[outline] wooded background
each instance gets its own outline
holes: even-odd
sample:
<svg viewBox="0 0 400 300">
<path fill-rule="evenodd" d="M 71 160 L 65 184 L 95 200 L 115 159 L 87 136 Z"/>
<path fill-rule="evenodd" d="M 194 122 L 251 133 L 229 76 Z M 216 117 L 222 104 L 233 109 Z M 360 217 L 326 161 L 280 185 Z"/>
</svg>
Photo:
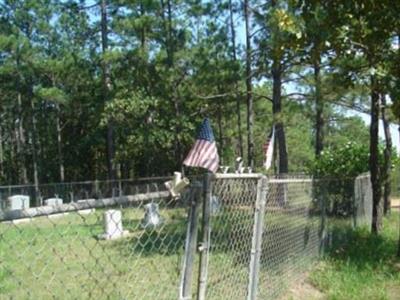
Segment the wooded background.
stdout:
<svg viewBox="0 0 400 300">
<path fill-rule="evenodd" d="M 204 116 L 209 116 L 213 123 L 222 165 L 233 165 L 235 157 L 243 156 L 246 164 L 261 171 L 264 144 L 273 124 L 276 128 L 276 173 L 307 172 L 319 175 L 351 175 L 370 170 L 376 200 L 394 162 L 388 123 L 400 116 L 396 109 L 400 92 L 400 20 L 400 2 L 366 0 L 325 2 L 306 0 L 220 0 L 212 1 L 190 0 L 104 0 L 98 1 L 2 0 L 0 8 L 0 184 L 15 184 L 122 178 L 170 174 L 179 168 L 194 140 L 196 127 Z M 348 108 L 371 115 L 371 127 L 367 128 L 360 117 L 348 115 Z M 378 119 L 383 119 L 386 141 L 378 139 Z M 393 103 L 395 115 L 388 109 Z"/>
</svg>

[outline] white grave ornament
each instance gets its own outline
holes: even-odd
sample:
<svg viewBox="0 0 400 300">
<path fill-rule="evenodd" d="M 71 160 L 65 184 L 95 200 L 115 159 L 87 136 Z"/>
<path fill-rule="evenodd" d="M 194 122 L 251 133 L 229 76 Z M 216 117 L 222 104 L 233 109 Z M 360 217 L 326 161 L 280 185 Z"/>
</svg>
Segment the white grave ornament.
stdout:
<svg viewBox="0 0 400 300">
<path fill-rule="evenodd" d="M 229 166 L 220 166 L 220 169 L 221 173 L 226 174 L 227 174 L 230 168 Z"/>
<path fill-rule="evenodd" d="M 141 222 L 141 226 L 146 229 L 149 228 L 153 228 L 157 227 L 163 223 L 163 220 L 159 213 L 158 206 L 158 204 L 154 203 L 149 203 L 145 205 L 144 204 L 145 213 L 144 217 Z"/>
<path fill-rule="evenodd" d="M 242 174 L 244 172 L 245 168 L 243 166 L 243 159 L 241 157 L 237 157 L 235 163 L 235 173 L 240 174 Z"/>
<path fill-rule="evenodd" d="M 174 176 L 173 179 L 164 183 L 165 186 L 169 191 L 173 199 L 174 198 L 179 198 L 181 193 L 190 183 L 189 179 L 185 177 L 182 178 L 182 174 L 179 172 L 174 172 Z"/>
<path fill-rule="evenodd" d="M 103 217 L 104 225 L 104 234 L 99 235 L 99 238 L 108 240 L 112 239 L 116 239 L 127 235 L 129 232 L 123 230 L 122 221 L 122 215 L 120 210 L 109 210 L 105 212 L 104 213 Z"/>
<path fill-rule="evenodd" d="M 30 198 L 29 196 L 21 195 L 15 195 L 8 197 L 6 207 L 6 209 L 12 210 L 27 209 L 30 207 Z"/>
</svg>

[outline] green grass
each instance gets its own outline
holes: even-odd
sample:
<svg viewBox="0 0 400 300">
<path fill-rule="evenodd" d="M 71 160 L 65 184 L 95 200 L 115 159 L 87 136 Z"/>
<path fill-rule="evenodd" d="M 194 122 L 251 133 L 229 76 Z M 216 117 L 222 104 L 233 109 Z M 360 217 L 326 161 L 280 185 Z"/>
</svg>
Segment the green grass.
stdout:
<svg viewBox="0 0 400 300">
<path fill-rule="evenodd" d="M 32 222 L 15 225 L 0 223 L 0 299 L 113 299 L 177 299 L 181 267 L 184 251 L 187 211 L 182 208 L 168 208 L 162 207 L 160 212 L 165 221 L 163 226 L 156 230 L 144 230 L 139 226 L 144 214 L 142 208 L 126 208 L 122 210 L 124 229 L 130 230 L 131 236 L 114 241 L 103 241 L 96 238 L 102 231 L 102 210 L 97 210 L 93 215 L 81 216 L 74 213 L 55 219 L 44 217 L 36 218 Z M 213 242 L 209 278 L 210 290 L 216 290 L 210 294 L 209 299 L 221 299 L 230 286 L 220 282 L 221 269 L 227 274 L 233 274 L 234 283 L 240 285 L 240 291 L 246 293 L 248 274 L 248 261 L 240 262 L 236 256 L 237 249 L 229 247 L 229 240 L 237 236 L 229 233 L 239 231 L 231 225 L 239 222 L 236 211 L 228 211 L 221 216 L 215 218 L 214 229 L 225 233 Z M 193 276 L 193 291 L 196 291 L 198 260 L 197 254 Z M 252 228 L 252 212 L 247 212 L 249 218 L 239 223 L 248 228 Z M 233 222 L 219 222 L 219 218 L 227 219 Z"/>
<path fill-rule="evenodd" d="M 8 298 L 17 299 L 50 299 L 54 297 L 58 299 L 135 299 L 141 297 L 147 299 L 176 299 L 185 232 L 186 212 L 182 209 L 166 209 L 162 211 L 167 224 L 158 230 L 146 231 L 138 226 L 143 215 L 143 209 L 131 208 L 123 210 L 124 218 L 124 227 L 132 232 L 132 236 L 115 241 L 97 241 L 96 236 L 102 232 L 102 211 L 98 210 L 94 215 L 80 216 L 75 213 L 57 219 L 39 218 L 27 224 L 13 225 L 0 224 L 0 299 Z"/>
<path fill-rule="evenodd" d="M 144 230 L 139 226 L 144 213 L 141 208 L 126 208 L 122 210 L 124 228 L 131 232 L 131 236 L 115 241 L 101 241 L 95 237 L 102 232 L 102 209 L 91 215 L 81 216 L 75 213 L 56 219 L 38 218 L 29 223 L 17 225 L 0 224 L 0 299 L 88 299 L 177 299 L 186 228 L 186 209 L 161 207 L 160 211 L 166 223 L 158 230 Z M 333 247 L 311 275 L 312 283 L 331 299 L 398 299 L 400 282 L 399 268 L 395 265 L 400 263 L 394 256 L 398 234 L 397 229 L 399 214 L 393 214 L 385 223 L 385 230 L 381 236 L 375 237 L 364 230 L 348 230 L 349 220 L 329 220 L 328 224 L 335 233 Z M 265 216 L 259 283 L 259 299 L 276 299 L 275 295 L 282 295 L 291 283 L 295 283 L 314 263 L 318 256 L 319 216 L 302 216 L 297 212 L 287 212 L 275 209 Z M 240 206 L 233 206 L 212 218 L 213 229 L 208 277 L 208 299 L 244 299 L 247 292 L 251 239 L 253 228 L 253 210 Z M 198 260 L 197 254 L 193 276 L 193 291 L 196 291 Z"/>
<path fill-rule="evenodd" d="M 384 220 L 384 228 L 381 234 L 377 236 L 371 234 L 365 229 L 352 230 L 343 226 L 335 228 L 337 234 L 346 238 L 346 243 L 334 244 L 332 248 L 327 254 L 325 258 L 319 265 L 316 270 L 311 273 L 311 280 L 312 284 L 326 295 L 328 299 L 361 299 L 365 300 L 370 299 L 400 299 L 400 260 L 395 256 L 397 244 L 399 225 L 399 212 L 393 212 L 392 215 Z"/>
</svg>

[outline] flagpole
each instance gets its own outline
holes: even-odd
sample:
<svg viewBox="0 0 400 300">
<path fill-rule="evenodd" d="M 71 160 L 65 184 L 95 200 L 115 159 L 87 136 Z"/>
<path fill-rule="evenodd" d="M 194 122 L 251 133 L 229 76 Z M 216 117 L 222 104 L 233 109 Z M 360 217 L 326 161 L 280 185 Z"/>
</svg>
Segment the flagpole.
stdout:
<svg viewBox="0 0 400 300">
<path fill-rule="evenodd" d="M 204 188 L 203 205 L 202 228 L 202 240 L 201 244 L 199 248 L 200 252 L 199 272 L 198 285 L 198 296 L 197 294 L 199 300 L 205 300 L 206 296 L 207 279 L 208 273 L 209 251 L 210 238 L 211 234 L 210 217 L 211 209 L 212 185 L 212 181 L 213 173 L 207 171 L 204 176 Z"/>
</svg>

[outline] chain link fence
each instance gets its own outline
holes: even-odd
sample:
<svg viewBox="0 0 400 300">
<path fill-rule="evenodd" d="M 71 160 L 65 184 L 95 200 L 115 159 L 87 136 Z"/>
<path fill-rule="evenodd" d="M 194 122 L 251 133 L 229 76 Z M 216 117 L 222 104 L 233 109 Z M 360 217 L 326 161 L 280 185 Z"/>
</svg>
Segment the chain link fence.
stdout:
<svg viewBox="0 0 400 300">
<path fill-rule="evenodd" d="M 190 178 L 191 185 L 177 198 L 171 196 L 163 183 L 170 178 L 157 178 L 138 180 L 102 181 L 60 184 L 56 185 L 1 187 L 0 238 L 0 299 L 266 299 L 276 299 L 283 296 L 289 288 L 306 274 L 324 251 L 345 241 L 343 231 L 356 226 L 369 226 L 371 221 L 371 185 L 367 174 L 351 179 L 315 179 L 303 176 L 265 177 L 259 174 L 219 174 Z M 16 203 L 17 209 L 11 205 L 14 195 L 30 196 L 28 208 L 22 201 Z"/>
</svg>

